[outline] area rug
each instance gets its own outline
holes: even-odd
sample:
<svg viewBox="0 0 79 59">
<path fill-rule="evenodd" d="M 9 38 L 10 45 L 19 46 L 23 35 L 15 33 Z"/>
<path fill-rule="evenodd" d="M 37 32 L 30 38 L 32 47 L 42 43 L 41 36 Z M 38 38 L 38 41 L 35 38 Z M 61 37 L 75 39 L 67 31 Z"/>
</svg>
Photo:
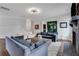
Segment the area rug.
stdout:
<svg viewBox="0 0 79 59">
<path fill-rule="evenodd" d="M 66 56 L 77 56 L 75 47 L 69 42 L 64 42 L 64 46 L 63 55 Z"/>
<path fill-rule="evenodd" d="M 60 48 L 61 44 L 61 42 L 53 42 L 49 45 L 48 50 L 48 56 L 57 56 L 57 54 Z"/>
</svg>

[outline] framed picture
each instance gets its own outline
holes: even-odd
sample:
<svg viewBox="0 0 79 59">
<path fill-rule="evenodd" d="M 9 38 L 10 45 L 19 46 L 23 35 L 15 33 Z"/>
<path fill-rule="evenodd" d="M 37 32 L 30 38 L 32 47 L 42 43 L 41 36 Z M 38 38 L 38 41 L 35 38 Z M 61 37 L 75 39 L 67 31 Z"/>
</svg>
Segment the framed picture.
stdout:
<svg viewBox="0 0 79 59">
<path fill-rule="evenodd" d="M 60 28 L 67 28 L 67 22 L 60 22 Z"/>
<path fill-rule="evenodd" d="M 37 23 L 35 26 L 35 29 L 39 29 L 39 25 Z"/>
</svg>

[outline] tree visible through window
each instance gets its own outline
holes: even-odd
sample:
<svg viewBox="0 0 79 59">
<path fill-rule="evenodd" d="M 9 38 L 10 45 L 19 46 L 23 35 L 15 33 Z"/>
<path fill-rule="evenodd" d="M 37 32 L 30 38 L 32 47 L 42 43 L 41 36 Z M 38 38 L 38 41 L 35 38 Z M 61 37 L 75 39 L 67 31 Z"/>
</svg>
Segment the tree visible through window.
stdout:
<svg viewBox="0 0 79 59">
<path fill-rule="evenodd" d="M 49 21 L 51 22 L 47 22 L 47 28 L 48 32 L 57 32 L 57 21 Z"/>
</svg>

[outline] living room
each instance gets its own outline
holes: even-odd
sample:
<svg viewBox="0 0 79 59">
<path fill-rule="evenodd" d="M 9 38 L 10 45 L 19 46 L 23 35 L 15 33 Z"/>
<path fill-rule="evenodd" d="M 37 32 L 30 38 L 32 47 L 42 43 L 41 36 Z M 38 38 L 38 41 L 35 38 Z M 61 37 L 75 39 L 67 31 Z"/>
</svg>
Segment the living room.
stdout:
<svg viewBox="0 0 79 59">
<path fill-rule="evenodd" d="M 5 28 L 7 30 L 1 30 L 1 32 L 2 32 L 0 36 L 4 37 L 2 36 L 6 35 L 4 36 L 8 35 L 12 35 L 15 34 L 13 35 L 27 32 L 29 32 L 27 31 L 36 33 L 39 32 L 43 32 L 43 24 L 46 24 L 46 33 L 47 31 L 47 22 L 57 21 L 57 32 L 60 33 L 62 32 L 63 33 L 61 34 L 58 34 L 59 39 L 62 35 L 63 38 L 63 35 L 62 34 L 65 34 L 69 36 L 71 34 L 68 33 L 66 33 L 71 31 L 71 29 L 68 24 L 69 24 L 69 22 L 71 19 L 71 12 L 70 14 L 71 8 L 71 4 L 65 4 L 67 3 L 63 4 L 65 3 L 61 4 L 60 3 L 58 4 L 1 4 L 3 6 L 0 8 L 4 8 L 5 5 L 8 7 L 8 6 L 15 9 L 11 10 L 13 11 L 9 11 L 2 9 L 1 10 L 1 14 L 0 19 L 1 17 L 1 23 L 0 23 L 2 28 Z M 35 7 L 35 6 L 36 5 L 38 5 L 36 7 L 38 8 L 40 7 L 42 10 L 40 12 L 40 14 L 38 15 L 31 15 L 27 8 Z M 67 26 L 67 28 L 63 28 L 61 27 L 63 22 L 67 22 L 68 23 L 64 26 Z M 39 27 L 39 29 L 35 29 L 35 25 L 38 25 Z M 25 11 L 23 11 L 21 10 L 22 6 L 24 9 L 26 7 Z M 68 8 L 68 11 L 65 11 L 66 8 Z M 47 8 L 46 7 L 47 7 L 47 5 L 50 9 Z M 52 7 L 53 11 L 52 12 L 51 8 Z M 45 10 L 42 9 L 45 9 L 45 7 L 46 9 L 47 10 L 45 11 Z M 11 29 L 11 31 L 9 30 L 8 32 L 8 29 Z M 10 33 L 8 34 L 4 32 L 6 32 Z M 47 13 L 47 12 L 46 11 L 49 11 L 51 11 Z M 24 5 L 28 5 L 28 7 L 26 6 Z M 64 32 L 65 30 L 68 32 Z M 58 6 L 54 7 L 56 5 Z M 19 8 L 20 11 L 18 11 Z M 61 12 L 58 11 L 59 9 L 60 11 Z M 57 13 L 55 13 L 56 10 Z M 18 12 L 17 13 L 17 14 L 14 13 Z M 7 27 L 7 28 L 4 27 L 8 26 Z M 22 13 L 24 14 L 19 14 Z M 27 14 L 29 15 L 24 15 Z M 5 23 L 4 25 L 2 24 Z M 15 7 L 16 5 L 16 9 Z M 44 12 L 44 16 L 43 14 Z M 5 20 L 6 18 L 6 22 Z M 28 20 L 29 18 L 29 22 Z M 53 8 L 52 6 L 53 5 Z M 14 7 L 11 7 L 12 6 Z M 11 14 L 12 13 L 14 14 Z"/>
<path fill-rule="evenodd" d="M 71 17 L 71 9 L 72 3 L 45 3 L 47 4 L 42 3 L 38 4 L 40 3 L 28 3 L 30 4 L 24 3 L 12 3 L 10 4 L 6 3 L 2 3 L 4 4 L 0 4 L 0 36 L 1 40 L 4 39 L 5 39 L 5 47 L 7 51 L 8 52 L 1 52 L 5 55 L 6 54 L 13 56 L 18 56 L 16 55 L 25 56 L 23 55 L 28 56 L 57 56 L 58 52 L 59 52 L 61 47 L 62 47 L 61 52 L 62 54 L 63 50 L 62 44 L 63 45 L 62 41 L 71 41 L 72 43 L 72 27 L 69 25 L 72 18 Z M 32 38 L 34 43 L 36 38 L 36 42 L 39 40 L 39 42 L 41 38 L 42 39 L 47 43 L 45 45 L 41 46 L 41 49 L 37 49 L 33 48 L 33 46 L 29 48 L 31 49 L 35 49 L 37 51 L 32 50 L 32 52 L 30 52 L 31 51 L 27 50 L 27 48 L 28 47 L 24 46 L 29 44 L 25 43 L 24 41 L 27 41 L 29 42 Z M 20 42 L 26 45 L 19 44 L 18 42 L 18 39 L 17 41 L 13 40 L 14 36 L 15 37 L 18 36 L 22 36 L 20 37 L 26 39 L 24 40 L 20 40 L 19 42 Z M 49 43 L 51 43 L 52 41 L 52 43 L 53 48 L 52 46 L 52 48 L 48 46 L 51 46 Z M 34 47 L 37 47 L 36 43 L 35 44 Z M 21 48 L 16 48 L 18 47 L 17 45 L 21 46 L 19 47 Z M 41 37 L 44 37 L 44 40 L 43 38 Z M 4 49 L 0 48 L 2 49 L 1 51 Z M 10 39 L 11 36 L 11 41 Z M 23 48 L 24 50 L 21 49 Z M 42 42 L 41 44 L 43 44 Z M 28 51 L 29 51 L 28 53 L 27 51 Z M 19 51 L 21 52 L 18 52 Z"/>
</svg>

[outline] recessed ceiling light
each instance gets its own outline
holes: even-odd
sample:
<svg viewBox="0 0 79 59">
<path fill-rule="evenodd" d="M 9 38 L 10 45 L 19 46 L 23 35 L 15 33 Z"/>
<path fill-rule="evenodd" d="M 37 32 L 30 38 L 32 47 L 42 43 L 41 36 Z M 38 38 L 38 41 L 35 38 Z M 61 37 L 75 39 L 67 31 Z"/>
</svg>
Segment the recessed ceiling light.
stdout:
<svg viewBox="0 0 79 59">
<path fill-rule="evenodd" d="M 30 14 L 37 15 L 40 13 L 40 9 L 33 7 L 31 8 L 29 8 L 28 11 Z"/>
</svg>

